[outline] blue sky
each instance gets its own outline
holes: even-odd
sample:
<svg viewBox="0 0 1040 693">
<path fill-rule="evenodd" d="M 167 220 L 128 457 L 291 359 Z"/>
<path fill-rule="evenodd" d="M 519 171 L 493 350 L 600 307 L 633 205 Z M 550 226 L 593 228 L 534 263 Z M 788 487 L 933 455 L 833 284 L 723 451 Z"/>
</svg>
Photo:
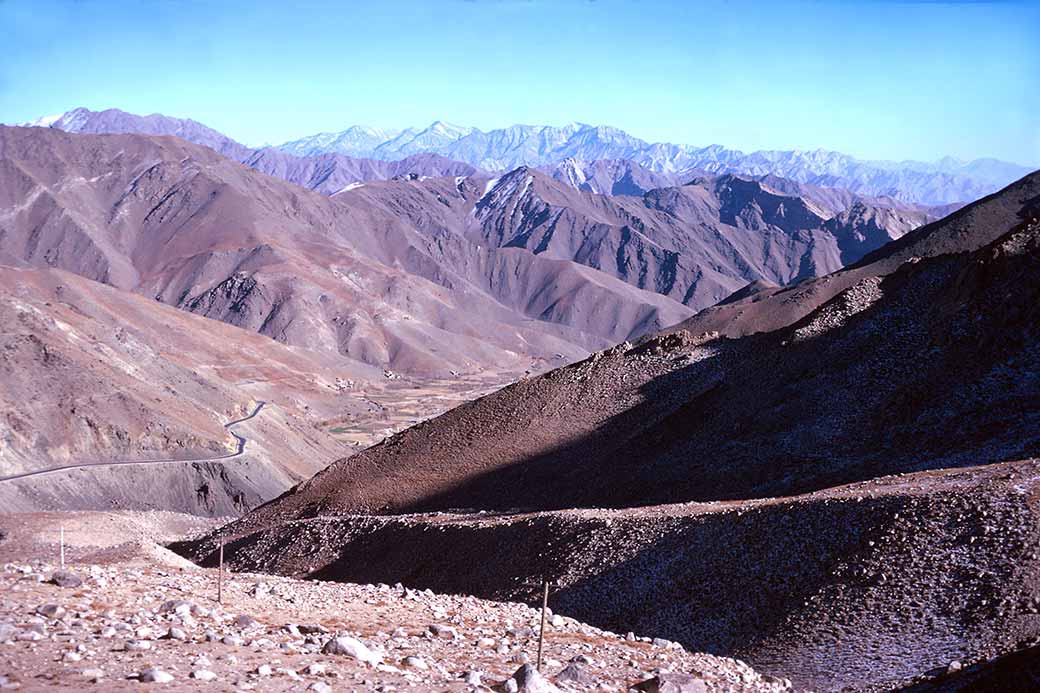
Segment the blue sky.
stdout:
<svg viewBox="0 0 1040 693">
<path fill-rule="evenodd" d="M 275 143 L 356 123 L 395 127 L 427 124 L 437 119 L 488 129 L 518 123 L 561 125 L 573 121 L 614 125 L 644 139 L 751 149 L 829 148 L 868 158 L 996 157 L 1027 164 L 1040 164 L 1040 2 L 767 2 L 479 1 L 447 0 L 363 2 L 42 1 L 0 0 L 0 122 L 19 122 L 81 106 L 192 117 L 248 144 Z"/>
</svg>

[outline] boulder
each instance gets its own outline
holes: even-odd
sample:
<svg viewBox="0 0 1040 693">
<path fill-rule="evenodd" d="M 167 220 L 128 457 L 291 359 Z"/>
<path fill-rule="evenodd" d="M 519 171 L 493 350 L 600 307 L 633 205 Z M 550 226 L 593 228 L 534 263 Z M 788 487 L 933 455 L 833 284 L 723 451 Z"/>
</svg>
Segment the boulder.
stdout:
<svg viewBox="0 0 1040 693">
<path fill-rule="evenodd" d="M 498 690 L 519 693 L 558 693 L 559 689 L 543 677 L 533 665 L 525 664 L 518 668 L 511 678 L 499 685 Z"/>
<path fill-rule="evenodd" d="M 83 585 L 83 580 L 73 572 L 65 570 L 58 570 L 53 573 L 48 581 L 50 583 L 63 588 L 74 588 Z"/>
<path fill-rule="evenodd" d="M 64 608 L 56 604 L 43 604 L 36 609 L 36 613 L 49 619 L 60 619 L 67 612 Z"/>
<path fill-rule="evenodd" d="M 152 667 L 141 672 L 138 676 L 139 681 L 144 682 L 167 683 L 174 680 L 174 676 L 171 674 L 156 667 Z"/>
<path fill-rule="evenodd" d="M 323 647 L 322 652 L 326 654 L 344 655 L 349 656 L 362 662 L 374 665 L 380 663 L 382 657 L 368 648 L 365 644 L 354 638 L 347 636 L 341 636 L 330 639 Z"/>
<path fill-rule="evenodd" d="M 596 679 L 590 675 L 584 667 L 577 663 L 571 662 L 554 677 L 557 683 L 564 683 L 584 689 L 589 689 L 597 685 Z"/>
</svg>

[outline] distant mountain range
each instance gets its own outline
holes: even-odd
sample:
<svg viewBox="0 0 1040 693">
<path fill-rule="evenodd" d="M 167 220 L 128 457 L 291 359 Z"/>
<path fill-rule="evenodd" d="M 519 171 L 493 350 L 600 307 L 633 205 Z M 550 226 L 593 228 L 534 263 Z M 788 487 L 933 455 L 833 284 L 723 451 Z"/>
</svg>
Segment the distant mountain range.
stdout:
<svg viewBox="0 0 1040 693">
<path fill-rule="evenodd" d="M 263 171 L 316 188 L 341 186 L 323 166 L 371 161 L 374 175 L 398 164 L 333 155 L 299 157 L 276 150 L 238 152 L 254 170 L 215 152 L 239 150 L 202 125 L 152 118 L 128 119 L 116 112 L 110 121 L 128 129 L 166 128 L 210 143 L 203 147 L 180 138 L 133 134 L 67 134 L 60 127 L 0 128 L 0 227 L 0 265 L 59 268 L 298 346 L 422 376 L 537 363 L 543 366 L 674 324 L 756 281 L 779 285 L 833 271 L 938 216 L 932 209 L 775 179 L 702 174 L 685 185 L 656 188 L 640 195 L 594 195 L 528 166 L 497 176 L 430 154 L 413 155 L 412 162 L 455 175 L 404 173 L 391 179 L 348 184 L 324 196 L 267 175 Z M 68 127 L 99 129 L 105 124 L 91 117 L 63 122 Z"/>
<path fill-rule="evenodd" d="M 521 165 L 541 166 L 558 164 L 569 158 L 581 163 L 606 159 L 633 161 L 651 172 L 661 174 L 682 174 L 692 170 L 753 175 L 770 174 L 813 185 L 844 188 L 861 194 L 892 197 L 906 201 L 933 204 L 971 201 L 1002 187 L 1030 172 L 1031 168 L 989 158 L 966 162 L 947 157 L 933 163 L 910 161 L 863 161 L 839 152 L 818 149 L 813 151 L 759 151 L 746 153 L 716 145 L 704 147 L 667 143 L 649 143 L 616 128 L 573 123 L 562 127 L 517 125 L 487 132 L 437 121 L 424 129 L 389 131 L 356 125 L 337 133 L 323 133 L 279 145 L 278 149 L 302 156 L 333 153 L 384 160 L 395 160 L 421 152 L 434 153 L 487 170 L 509 170 Z"/>
<path fill-rule="evenodd" d="M 932 163 L 912 161 L 864 161 L 835 151 L 761 151 L 746 153 L 716 145 L 704 147 L 666 143 L 649 143 L 615 128 L 574 123 L 561 127 L 517 125 L 488 132 L 438 121 L 423 129 L 393 130 L 355 125 L 339 132 L 318 134 L 272 147 L 252 149 L 196 121 L 159 115 L 139 116 L 112 109 L 97 112 L 81 108 L 26 124 L 83 133 L 128 133 L 177 136 L 205 145 L 226 156 L 329 195 L 351 183 L 390 178 L 407 173 L 426 175 L 460 175 L 462 165 L 490 172 L 504 172 L 525 165 L 538 167 L 580 189 L 609 195 L 640 194 L 657 187 L 679 185 L 702 173 L 775 176 L 814 186 L 846 189 L 856 194 L 928 205 L 970 202 L 995 191 L 1030 172 L 1031 168 L 990 158 L 966 162 L 947 157 Z"/>
</svg>

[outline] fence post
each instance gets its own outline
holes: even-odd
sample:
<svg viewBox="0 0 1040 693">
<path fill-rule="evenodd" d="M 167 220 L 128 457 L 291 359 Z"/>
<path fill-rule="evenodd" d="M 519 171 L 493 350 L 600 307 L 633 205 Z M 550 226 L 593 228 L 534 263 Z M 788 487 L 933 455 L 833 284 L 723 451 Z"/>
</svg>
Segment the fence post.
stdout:
<svg viewBox="0 0 1040 693">
<path fill-rule="evenodd" d="M 549 589 L 549 582 L 545 580 L 544 587 L 541 620 L 538 645 L 536 669 L 541 673 L 543 644 Z"/>
<path fill-rule="evenodd" d="M 224 540 L 220 538 L 219 547 L 218 583 L 218 592 L 217 599 L 218 603 L 222 603 L 222 584 L 223 576 L 224 554 Z"/>
</svg>

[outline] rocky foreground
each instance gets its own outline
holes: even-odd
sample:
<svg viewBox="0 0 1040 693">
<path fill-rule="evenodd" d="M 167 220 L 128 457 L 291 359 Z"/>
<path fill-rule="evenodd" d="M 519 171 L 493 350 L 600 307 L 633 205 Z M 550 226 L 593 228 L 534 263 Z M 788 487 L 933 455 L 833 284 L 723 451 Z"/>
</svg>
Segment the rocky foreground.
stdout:
<svg viewBox="0 0 1040 693">
<path fill-rule="evenodd" d="M 216 602 L 218 570 L 200 568 L 154 544 L 139 540 L 113 545 L 113 537 L 103 532 L 97 548 L 85 541 L 84 513 L 78 513 L 77 535 L 68 550 L 66 570 L 48 562 L 23 560 L 28 556 L 58 555 L 56 545 L 36 543 L 22 516 L 1 516 L 0 560 L 4 560 L 0 580 L 0 686 L 24 690 L 71 689 L 95 683 L 98 690 L 127 690 L 148 682 L 172 690 L 240 690 L 387 691 L 402 690 L 475 691 L 626 690 L 635 685 L 646 691 L 782 691 L 792 688 L 788 680 L 761 675 L 737 660 L 690 652 L 669 641 L 608 632 L 549 612 L 541 675 L 534 667 L 541 611 L 523 604 L 497 602 L 390 586 L 305 581 L 255 574 L 225 574 L 222 603 Z M 62 521 L 61 513 L 34 517 L 50 527 Z"/>
</svg>

